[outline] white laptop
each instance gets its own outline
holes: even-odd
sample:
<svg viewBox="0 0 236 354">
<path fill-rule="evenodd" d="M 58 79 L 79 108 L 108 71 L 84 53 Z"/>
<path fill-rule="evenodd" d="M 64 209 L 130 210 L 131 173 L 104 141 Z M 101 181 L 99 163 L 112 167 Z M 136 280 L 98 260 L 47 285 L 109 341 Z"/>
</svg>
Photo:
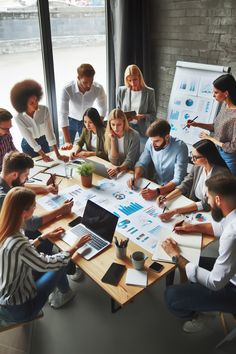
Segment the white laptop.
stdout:
<svg viewBox="0 0 236 354">
<path fill-rule="evenodd" d="M 65 242 L 72 246 L 76 241 L 84 235 L 90 234 L 92 236 L 92 240 L 90 241 L 82 247 L 78 249 L 78 253 L 84 258 L 88 260 L 96 255 L 106 248 L 111 244 L 118 220 L 118 217 L 95 203 L 90 200 L 88 200 L 85 208 L 81 223 L 73 227 L 64 234 L 62 238 Z"/>
</svg>

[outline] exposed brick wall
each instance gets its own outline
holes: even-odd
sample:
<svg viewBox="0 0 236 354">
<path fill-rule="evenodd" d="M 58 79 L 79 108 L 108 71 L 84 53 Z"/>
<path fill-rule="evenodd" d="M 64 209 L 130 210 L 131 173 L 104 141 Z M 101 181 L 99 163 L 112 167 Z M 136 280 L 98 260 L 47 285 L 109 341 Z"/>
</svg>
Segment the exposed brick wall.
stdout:
<svg viewBox="0 0 236 354">
<path fill-rule="evenodd" d="M 166 118 L 169 98 L 175 71 L 176 60 L 228 66 L 232 68 L 232 72 L 236 77 L 236 0 L 190 0 L 186 1 L 178 0 L 149 0 L 151 8 L 150 24 L 151 28 L 152 62 L 152 68 L 153 86 L 156 90 L 157 104 L 157 117 Z"/>
</svg>

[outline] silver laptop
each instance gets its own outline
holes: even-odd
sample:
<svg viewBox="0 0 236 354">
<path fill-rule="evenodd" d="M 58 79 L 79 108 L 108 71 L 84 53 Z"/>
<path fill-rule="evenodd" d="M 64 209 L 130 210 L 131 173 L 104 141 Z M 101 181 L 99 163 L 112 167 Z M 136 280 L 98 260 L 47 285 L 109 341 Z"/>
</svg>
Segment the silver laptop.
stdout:
<svg viewBox="0 0 236 354">
<path fill-rule="evenodd" d="M 82 247 L 78 249 L 78 253 L 86 259 L 88 260 L 96 255 L 106 248 L 111 244 L 118 220 L 118 217 L 95 203 L 90 200 L 88 200 L 85 208 L 81 223 L 72 228 L 65 233 L 62 238 L 65 242 L 72 246 L 76 241 L 84 235 L 90 234 L 92 236 L 92 240 L 90 241 Z"/>
<path fill-rule="evenodd" d="M 109 179 L 111 178 L 108 173 L 107 171 L 107 167 L 103 164 L 99 162 L 93 160 L 85 159 L 86 162 L 94 163 L 93 164 L 95 168 L 94 172 L 98 175 L 103 177 Z"/>
</svg>

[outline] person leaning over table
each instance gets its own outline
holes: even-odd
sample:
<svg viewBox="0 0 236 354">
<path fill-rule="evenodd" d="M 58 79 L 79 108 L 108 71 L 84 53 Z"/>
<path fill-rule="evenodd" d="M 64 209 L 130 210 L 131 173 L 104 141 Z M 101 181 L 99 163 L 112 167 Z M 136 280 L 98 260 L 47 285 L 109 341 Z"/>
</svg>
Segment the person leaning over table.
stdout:
<svg viewBox="0 0 236 354">
<path fill-rule="evenodd" d="M 2 168 L 3 159 L 6 153 L 17 150 L 15 146 L 14 145 L 12 137 L 10 131 L 11 126 L 12 128 L 12 114 L 8 111 L 6 109 L 0 108 L 0 172 Z"/>
<path fill-rule="evenodd" d="M 77 67 L 77 79 L 70 82 L 64 87 L 62 91 L 60 112 L 59 113 L 60 124 L 63 132 L 65 142 L 61 149 L 66 150 L 71 150 L 77 133 L 81 135 L 83 124 L 82 117 L 86 108 L 92 107 L 95 102 L 99 109 L 101 121 L 103 120 L 106 114 L 107 108 L 107 98 L 104 89 L 101 85 L 94 81 L 95 71 L 92 65 L 85 63 Z"/>
<path fill-rule="evenodd" d="M 107 155 L 104 148 L 105 132 L 105 127 L 102 121 L 98 112 L 95 108 L 91 107 L 86 110 L 83 116 L 83 120 L 84 126 L 82 133 L 76 145 L 76 149 L 71 155 L 71 159 L 79 157 L 84 158 L 92 156 L 97 156 L 106 160 L 108 159 Z M 82 150 L 85 144 L 86 150 Z"/>
<path fill-rule="evenodd" d="M 75 296 L 75 292 L 70 289 L 66 274 L 66 267 L 72 255 L 76 253 L 77 249 L 82 246 L 92 238 L 88 235 L 83 237 L 65 252 L 61 252 L 50 256 L 42 253 L 38 253 L 37 247 L 43 239 L 58 239 L 65 230 L 60 227 L 44 234 L 31 242 L 24 235 L 22 231 L 22 226 L 28 219 L 32 217 L 36 204 L 35 197 L 35 193 L 24 187 L 14 187 L 7 195 L 4 201 L 0 215 L 0 262 L 2 266 L 0 281 L 0 308 L 1 318 L 7 322 L 21 322 L 28 321 L 36 317 L 48 299 L 51 307 L 56 308 L 60 308 L 68 302 Z M 41 277 L 35 282 L 32 271 L 34 270 L 42 273 Z"/>
<path fill-rule="evenodd" d="M 142 152 L 147 139 L 146 135 L 146 131 L 149 126 L 156 118 L 156 114 L 155 93 L 154 89 L 147 86 L 144 80 L 143 75 L 141 71 L 137 65 L 133 64 L 127 67 L 124 74 L 124 86 L 118 87 L 117 98 L 117 107 L 123 110 L 124 112 L 129 111 L 135 111 L 138 113 L 129 119 L 129 123 L 131 127 L 139 132 L 141 142 L 143 145 Z"/>
<path fill-rule="evenodd" d="M 236 178 L 228 174 L 219 174 L 209 178 L 206 182 L 208 190 L 208 201 L 211 207 L 211 213 L 214 220 L 212 224 L 197 225 L 196 231 L 201 228 L 204 233 L 213 233 L 220 236 L 219 241 L 219 249 L 217 259 L 207 258 L 201 257 L 199 266 L 190 262 L 182 256 L 177 243 L 171 238 L 163 242 L 162 246 L 167 254 L 171 257 L 173 262 L 178 266 L 183 284 L 170 286 L 165 290 L 165 301 L 170 311 L 176 316 L 188 320 L 183 327 L 184 331 L 189 332 L 195 332 L 201 330 L 204 325 L 204 317 L 200 312 L 220 311 L 218 312 L 236 313 L 236 207 Z"/>
<path fill-rule="evenodd" d="M 189 213 L 195 211 L 209 211 L 210 207 L 207 202 L 207 198 L 205 182 L 209 177 L 219 173 L 229 173 L 229 170 L 225 162 L 221 157 L 214 143 L 204 138 L 193 145 L 191 158 L 194 164 L 189 174 L 185 178 L 180 185 L 167 195 L 158 197 L 158 202 L 160 206 L 182 194 L 194 202 L 186 206 L 173 209 L 159 215 L 162 221 L 167 221 L 176 214 L 180 214 Z"/>
<path fill-rule="evenodd" d="M 57 159 L 67 162 L 70 157 L 63 155 L 61 155 L 58 149 L 51 119 L 48 108 L 43 105 L 39 105 L 39 101 L 41 100 L 43 93 L 41 85 L 33 80 L 25 80 L 15 84 L 11 90 L 11 102 L 13 106 L 18 113 L 15 118 L 16 123 L 23 137 L 21 144 L 22 150 L 25 153 L 33 157 L 41 156 L 42 160 L 47 162 L 52 160 L 46 153 L 50 152 L 50 146 L 52 147 Z"/>
<path fill-rule="evenodd" d="M 143 152 L 135 166 L 134 176 L 128 182 L 129 187 L 137 187 L 138 181 L 147 169 L 150 163 L 153 162 L 155 171 L 154 180 L 161 187 L 154 189 L 146 188 L 142 189 L 141 194 L 144 199 L 149 200 L 155 199 L 160 195 L 164 195 L 171 191 L 182 182 L 187 172 L 188 156 L 188 150 L 187 146 L 183 141 L 173 137 L 170 134 L 171 127 L 167 121 L 163 119 L 158 119 L 151 124 L 147 131 L 147 135 L 149 138 L 146 144 Z"/>
<path fill-rule="evenodd" d="M 225 161 L 231 171 L 233 175 L 236 175 L 236 82 L 234 78 L 231 74 L 224 74 L 217 78 L 213 83 L 213 95 L 217 102 L 222 103 L 220 111 L 216 117 L 213 123 L 207 124 L 189 120 L 187 121 L 188 127 L 197 127 L 202 128 L 208 130 L 214 134 L 212 136 L 203 132 L 200 133 L 200 138 L 207 139 L 211 140 L 217 147 L 221 156 Z"/>
<path fill-rule="evenodd" d="M 108 119 L 105 135 L 105 149 L 108 154 L 108 158 L 112 165 L 108 170 L 109 177 L 115 177 L 118 173 L 127 171 L 133 168 L 136 161 L 138 160 L 140 148 L 139 134 L 133 129 L 129 126 L 126 116 L 122 110 L 118 109 L 113 109 L 110 113 Z"/>
<path fill-rule="evenodd" d="M 5 155 L 3 161 L 3 166 L 2 171 L 0 175 L 0 210 L 6 196 L 13 187 L 18 186 L 25 186 L 30 189 L 37 194 L 46 194 L 50 193 L 57 194 L 58 192 L 58 187 L 51 185 L 47 186 L 43 186 L 27 184 L 27 182 L 30 170 L 34 165 L 33 159 L 29 156 L 27 154 L 16 151 L 14 151 Z M 26 235 L 33 238 L 40 234 L 37 230 L 44 225 L 56 219 L 57 217 L 66 215 L 71 213 L 71 210 L 73 205 L 73 201 L 65 201 L 61 206 L 51 211 L 44 212 L 41 216 L 34 215 L 26 221 L 24 227 Z M 52 244 L 46 240 L 41 244 L 40 249 L 45 253 L 51 254 L 52 250 Z"/>
</svg>

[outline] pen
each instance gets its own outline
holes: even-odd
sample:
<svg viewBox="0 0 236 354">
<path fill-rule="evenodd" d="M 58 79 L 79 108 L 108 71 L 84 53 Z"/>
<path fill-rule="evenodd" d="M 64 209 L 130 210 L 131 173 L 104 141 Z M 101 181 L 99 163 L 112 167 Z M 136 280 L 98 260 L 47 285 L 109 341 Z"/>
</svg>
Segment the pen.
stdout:
<svg viewBox="0 0 236 354">
<path fill-rule="evenodd" d="M 133 191 L 134 187 L 134 174 L 133 177 L 131 179 L 131 188 Z"/>
<path fill-rule="evenodd" d="M 61 183 L 63 179 L 62 179 L 58 182 L 57 186 Z"/>
<path fill-rule="evenodd" d="M 190 119 L 190 123 L 191 123 L 197 119 L 199 117 L 197 116 L 195 117 L 191 120 Z M 185 129 L 188 125 L 187 124 L 182 128 Z"/>
<path fill-rule="evenodd" d="M 174 231 L 176 226 L 179 227 L 177 226 L 182 226 L 182 225 L 184 222 L 184 220 L 180 220 L 182 221 L 176 223 L 172 231 L 173 232 Z"/>
<path fill-rule="evenodd" d="M 55 174 L 50 174 L 52 182 L 53 187 L 55 187 Z"/>
<path fill-rule="evenodd" d="M 74 201 L 73 200 L 73 198 L 71 198 L 68 202 Z"/>
<path fill-rule="evenodd" d="M 32 177 L 32 179 L 38 181 L 42 182 L 42 179 L 36 178 L 37 177 Z"/>
<path fill-rule="evenodd" d="M 151 183 L 150 181 L 143 189 L 147 189 L 148 187 Z"/>
<path fill-rule="evenodd" d="M 162 213 L 166 213 L 165 212 L 167 208 L 167 206 L 164 206 Z"/>
</svg>

